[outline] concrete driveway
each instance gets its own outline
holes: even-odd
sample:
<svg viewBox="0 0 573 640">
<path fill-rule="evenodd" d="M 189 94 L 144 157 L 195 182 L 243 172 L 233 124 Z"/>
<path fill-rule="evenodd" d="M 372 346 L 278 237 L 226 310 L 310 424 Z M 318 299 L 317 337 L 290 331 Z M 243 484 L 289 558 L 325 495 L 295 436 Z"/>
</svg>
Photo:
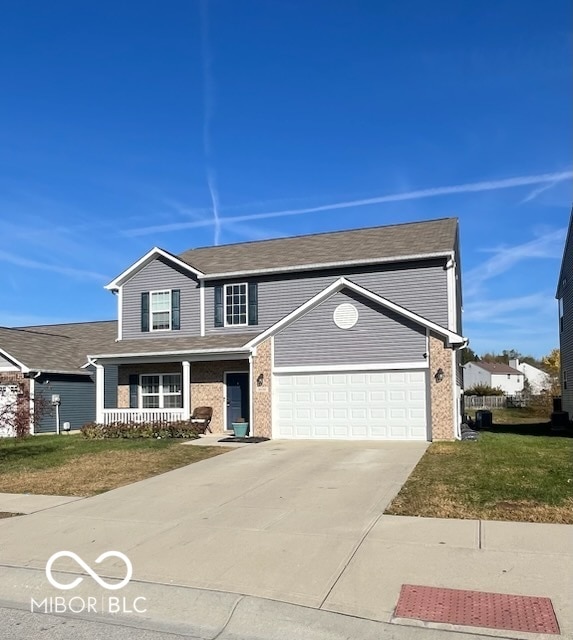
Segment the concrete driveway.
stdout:
<svg viewBox="0 0 573 640">
<path fill-rule="evenodd" d="M 406 443 L 273 441 L 236 450 L 90 499 L 77 501 L 21 518 L 6 519 L 0 527 L 0 563 L 42 568 L 51 554 L 62 549 L 74 551 L 88 562 L 109 549 L 125 552 L 132 561 L 136 579 L 236 592 L 320 608 L 362 541 L 402 485 L 426 449 L 427 443 Z M 125 572 L 123 567 L 106 564 L 101 570 L 109 575 Z M 78 567 L 61 559 L 57 568 L 78 571 Z"/>
</svg>

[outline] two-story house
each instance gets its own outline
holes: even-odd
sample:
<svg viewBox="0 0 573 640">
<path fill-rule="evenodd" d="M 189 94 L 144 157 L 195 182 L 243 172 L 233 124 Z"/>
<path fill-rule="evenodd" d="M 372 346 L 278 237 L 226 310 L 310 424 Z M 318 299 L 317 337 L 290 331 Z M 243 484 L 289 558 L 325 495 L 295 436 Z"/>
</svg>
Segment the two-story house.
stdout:
<svg viewBox="0 0 573 640">
<path fill-rule="evenodd" d="M 556 294 L 558 302 L 558 326 L 560 345 L 561 380 L 562 410 L 567 412 L 570 420 L 573 419 L 573 393 L 572 382 L 567 380 L 573 371 L 573 210 L 572 210 L 564 249 Z"/>
<path fill-rule="evenodd" d="M 460 425 L 461 370 L 458 350 L 468 342 L 461 336 L 461 289 L 458 226 L 456 218 L 193 249 L 176 256 L 155 247 L 106 286 L 118 299 L 118 338 L 104 350 L 91 352 L 88 363 L 96 369 L 96 414 L 98 422 L 156 419 L 187 419 L 195 406 L 207 405 L 213 408 L 212 430 L 223 433 L 240 416 L 249 422 L 252 436 L 279 438 L 432 440 L 457 438 Z M 106 389 L 107 369 L 118 375 L 117 408 L 111 408 Z"/>
</svg>

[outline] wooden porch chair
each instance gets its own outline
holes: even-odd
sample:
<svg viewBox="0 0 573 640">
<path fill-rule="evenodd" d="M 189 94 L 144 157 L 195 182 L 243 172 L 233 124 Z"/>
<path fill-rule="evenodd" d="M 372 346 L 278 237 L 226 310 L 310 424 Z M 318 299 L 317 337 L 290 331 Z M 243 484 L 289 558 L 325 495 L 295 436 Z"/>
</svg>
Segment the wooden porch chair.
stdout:
<svg viewBox="0 0 573 640">
<path fill-rule="evenodd" d="M 204 434 L 207 430 L 211 433 L 210 424 L 212 418 L 213 412 L 213 408 L 208 406 L 200 406 L 195 408 L 190 418 L 190 422 L 195 426 L 202 429 Z"/>
</svg>

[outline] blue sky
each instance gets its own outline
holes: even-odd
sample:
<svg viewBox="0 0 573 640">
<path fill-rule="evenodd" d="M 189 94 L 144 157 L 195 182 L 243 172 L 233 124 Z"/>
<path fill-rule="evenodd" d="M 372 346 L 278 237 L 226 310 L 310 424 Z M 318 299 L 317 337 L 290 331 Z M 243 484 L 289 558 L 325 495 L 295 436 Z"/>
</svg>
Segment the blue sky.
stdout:
<svg viewBox="0 0 573 640">
<path fill-rule="evenodd" d="M 557 345 L 556 305 L 553 298 L 571 202 L 571 9 L 569 0 L 415 1 L 260 0 L 150 1 L 5 0 L 0 23 L 0 59 L 2 83 L 0 142 L 0 324 L 11 325 L 113 318 L 116 300 L 101 287 L 155 244 L 175 252 L 197 246 L 450 216 L 460 217 L 465 297 L 464 332 L 477 352 L 513 348 L 538 356 Z"/>
</svg>

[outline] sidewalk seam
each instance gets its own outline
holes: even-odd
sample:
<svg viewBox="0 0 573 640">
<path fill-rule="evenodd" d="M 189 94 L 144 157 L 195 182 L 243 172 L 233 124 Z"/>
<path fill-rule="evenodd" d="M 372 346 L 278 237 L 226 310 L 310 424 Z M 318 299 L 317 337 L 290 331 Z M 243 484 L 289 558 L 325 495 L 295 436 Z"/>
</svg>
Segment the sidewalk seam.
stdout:
<svg viewBox="0 0 573 640">
<path fill-rule="evenodd" d="M 240 603 L 245 597 L 244 595 L 240 595 L 233 605 L 226 621 L 222 628 L 211 640 L 216 640 L 224 633 L 230 622 L 237 608 Z"/>
<path fill-rule="evenodd" d="M 367 528 L 366 530 L 347 559 L 344 564 L 338 575 L 319 604 L 318 609 L 321 610 L 328 598 L 350 563 L 363 543 L 366 537 L 384 514 L 380 513 Z"/>
</svg>

